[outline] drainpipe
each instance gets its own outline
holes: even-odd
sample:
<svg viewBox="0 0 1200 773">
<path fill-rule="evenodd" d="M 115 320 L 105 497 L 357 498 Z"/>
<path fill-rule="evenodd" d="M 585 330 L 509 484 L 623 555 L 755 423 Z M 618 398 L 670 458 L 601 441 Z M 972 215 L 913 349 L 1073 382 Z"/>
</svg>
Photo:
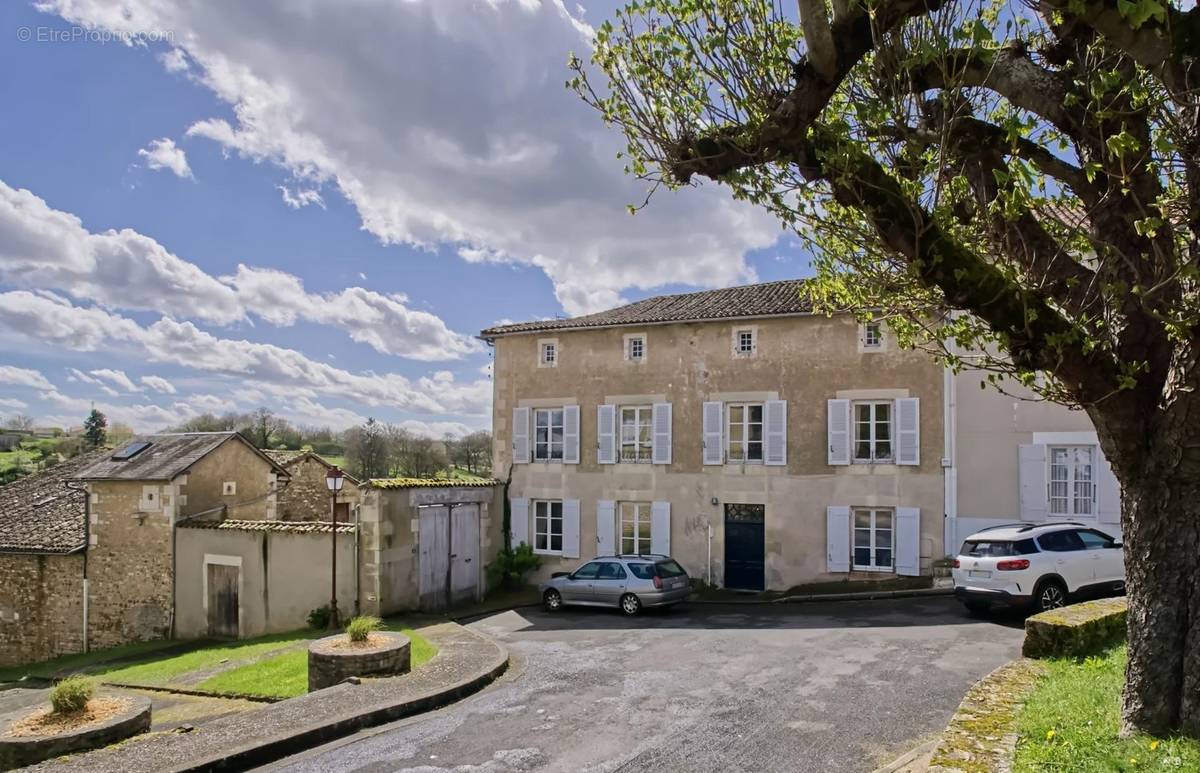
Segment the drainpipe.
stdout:
<svg viewBox="0 0 1200 773">
<path fill-rule="evenodd" d="M 955 552 L 957 536 L 957 480 L 956 457 L 956 389 L 957 381 L 956 374 L 947 366 L 943 368 L 944 422 L 944 455 L 942 462 L 944 477 L 944 509 L 945 515 L 943 541 L 944 554 L 948 556 Z"/>
<path fill-rule="evenodd" d="M 355 616 L 361 616 L 360 579 L 361 568 L 360 563 L 360 522 L 361 500 L 362 492 L 360 488 L 359 493 L 360 501 L 353 509 L 355 526 L 353 546 L 354 584 L 354 612 Z"/>
<path fill-rule="evenodd" d="M 72 485 L 72 481 L 68 480 L 63 482 L 66 488 L 84 494 L 84 539 L 81 547 L 83 567 L 82 575 L 82 653 L 89 653 L 89 592 L 88 569 L 88 549 L 90 545 L 90 495 L 84 483 L 79 487 Z"/>
</svg>

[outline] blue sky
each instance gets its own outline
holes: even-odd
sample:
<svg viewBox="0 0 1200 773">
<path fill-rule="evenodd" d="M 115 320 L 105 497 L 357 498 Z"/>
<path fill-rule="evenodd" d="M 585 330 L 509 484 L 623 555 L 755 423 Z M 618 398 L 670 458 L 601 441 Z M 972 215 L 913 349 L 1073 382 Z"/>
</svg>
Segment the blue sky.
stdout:
<svg viewBox="0 0 1200 773">
<path fill-rule="evenodd" d="M 584 313 L 658 293 L 796 276 L 806 263 L 766 215 L 734 202 L 714 186 L 661 197 L 632 220 L 623 209 L 640 191 L 614 157 L 619 139 L 562 87 L 567 51 L 585 52 L 590 30 L 615 4 L 565 8 L 554 2 L 458 0 L 293 4 L 59 0 L 40 10 L 23 1 L 0 5 L 0 98 L 10 108 L 0 126 L 0 416 L 21 412 L 57 424 L 78 424 L 93 400 L 114 419 L 152 430 L 202 412 L 269 407 L 298 422 L 344 427 L 370 415 L 436 434 L 488 426 L 488 352 L 472 336 L 495 322 Z"/>
</svg>

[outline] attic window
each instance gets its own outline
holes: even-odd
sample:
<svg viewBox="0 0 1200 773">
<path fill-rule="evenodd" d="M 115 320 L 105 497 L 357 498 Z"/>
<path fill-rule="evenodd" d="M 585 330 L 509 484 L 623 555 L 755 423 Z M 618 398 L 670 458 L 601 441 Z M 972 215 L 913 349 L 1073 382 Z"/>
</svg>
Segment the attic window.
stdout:
<svg viewBox="0 0 1200 773">
<path fill-rule="evenodd" d="M 130 459 L 143 451 L 152 444 L 146 441 L 134 441 L 116 451 L 110 458 L 115 461 L 121 461 Z"/>
</svg>

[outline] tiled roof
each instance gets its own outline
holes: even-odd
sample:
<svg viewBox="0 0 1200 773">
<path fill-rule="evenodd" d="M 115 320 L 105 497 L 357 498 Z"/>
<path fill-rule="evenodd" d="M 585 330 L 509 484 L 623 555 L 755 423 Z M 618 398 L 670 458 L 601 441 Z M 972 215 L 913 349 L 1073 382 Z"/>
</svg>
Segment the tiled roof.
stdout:
<svg viewBox="0 0 1200 773">
<path fill-rule="evenodd" d="M 658 296 L 602 312 L 573 318 L 544 320 L 495 326 L 481 332 L 480 337 L 486 339 L 511 334 L 568 329 L 621 326 L 642 324 L 772 316 L 811 313 L 813 306 L 804 293 L 806 280 L 794 279 L 682 294 Z"/>
<path fill-rule="evenodd" d="M 489 487 L 499 484 L 496 480 L 488 478 L 458 479 L 430 479 L 408 478 L 385 478 L 381 479 L 369 479 L 368 484 L 371 488 L 388 489 L 429 488 L 463 487 Z"/>
<path fill-rule="evenodd" d="M 85 540 L 85 493 L 68 489 L 64 483 L 74 478 L 80 470 L 111 454 L 107 449 L 81 455 L 64 461 L 47 470 L 24 477 L 0 488 L 0 552 L 55 553 L 68 553 L 83 547 Z"/>
<path fill-rule="evenodd" d="M 263 450 L 265 454 L 282 467 L 286 468 L 306 458 L 312 458 L 327 468 L 331 469 L 335 466 L 315 452 L 310 450 Z M 359 480 L 342 469 L 345 478 L 357 485 Z"/>
<path fill-rule="evenodd" d="M 233 439 L 245 443 L 257 453 L 262 453 L 236 432 L 222 432 L 168 433 L 142 436 L 134 439 L 131 443 L 141 441 L 150 443 L 147 448 L 128 459 L 122 460 L 113 459 L 111 453 L 80 473 L 79 478 L 87 480 L 170 480 L 187 470 L 195 463 L 227 441 Z M 266 461 L 286 473 L 278 463 L 264 455 Z"/>
<path fill-rule="evenodd" d="M 319 533 L 330 534 L 331 526 L 328 522 L 312 521 L 239 520 L 230 520 L 220 521 L 192 521 L 179 524 L 179 528 L 226 530 L 258 532 L 294 533 Z M 339 534 L 344 533 L 354 533 L 355 524 L 339 523 L 337 530 Z"/>
</svg>

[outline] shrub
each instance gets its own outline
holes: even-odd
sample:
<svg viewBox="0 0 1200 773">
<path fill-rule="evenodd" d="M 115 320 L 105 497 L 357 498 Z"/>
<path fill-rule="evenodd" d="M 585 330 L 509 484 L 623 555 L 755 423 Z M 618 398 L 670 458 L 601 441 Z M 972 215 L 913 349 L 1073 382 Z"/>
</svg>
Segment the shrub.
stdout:
<svg viewBox="0 0 1200 773">
<path fill-rule="evenodd" d="M 496 560 L 487 567 L 491 587 L 500 587 L 510 590 L 516 590 L 523 586 L 525 575 L 541 566 L 541 558 L 534 553 L 530 545 L 523 543 L 512 549 L 502 549 L 497 555 Z"/>
<path fill-rule="evenodd" d="M 371 616 L 360 616 L 352 619 L 346 626 L 346 631 L 349 637 L 352 642 L 366 642 L 370 634 L 381 629 L 382 625 L 382 621 L 377 617 Z"/>
<path fill-rule="evenodd" d="M 95 692 L 95 683 L 92 679 L 78 675 L 65 678 L 57 683 L 51 691 L 49 697 L 54 713 L 61 714 L 67 714 L 76 713 L 84 710 Z"/>
<path fill-rule="evenodd" d="M 310 611 L 307 617 L 307 623 L 309 627 L 315 630 L 324 630 L 328 628 L 331 614 L 330 608 L 327 604 Z"/>
</svg>

